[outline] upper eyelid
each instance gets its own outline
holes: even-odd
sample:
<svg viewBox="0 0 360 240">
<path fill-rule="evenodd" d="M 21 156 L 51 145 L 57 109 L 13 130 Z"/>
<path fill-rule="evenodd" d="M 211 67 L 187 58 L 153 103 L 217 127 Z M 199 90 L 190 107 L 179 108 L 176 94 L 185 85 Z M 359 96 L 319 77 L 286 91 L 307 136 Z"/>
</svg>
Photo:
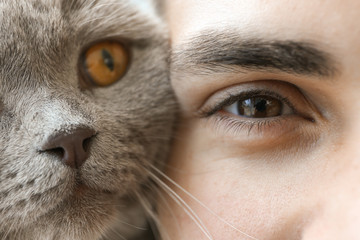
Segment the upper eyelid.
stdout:
<svg viewBox="0 0 360 240">
<path fill-rule="evenodd" d="M 240 100 L 256 96 L 268 96 L 273 97 L 279 100 L 285 102 L 296 114 L 296 109 L 292 103 L 286 98 L 277 93 L 272 91 L 262 90 L 251 90 L 249 91 L 244 91 L 237 94 L 232 94 L 228 93 L 228 96 L 224 98 L 214 106 L 206 106 L 206 104 L 200 108 L 197 113 L 200 117 L 208 117 L 214 114 L 219 111 L 225 107 L 230 105 Z"/>
</svg>

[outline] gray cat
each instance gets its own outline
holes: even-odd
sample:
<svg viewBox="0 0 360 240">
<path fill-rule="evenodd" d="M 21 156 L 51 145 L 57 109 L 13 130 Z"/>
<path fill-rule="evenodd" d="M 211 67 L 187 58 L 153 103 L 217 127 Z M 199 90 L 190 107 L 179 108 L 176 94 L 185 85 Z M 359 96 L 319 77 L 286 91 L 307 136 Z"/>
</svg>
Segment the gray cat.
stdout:
<svg viewBox="0 0 360 240">
<path fill-rule="evenodd" d="M 167 76 L 167 35 L 163 24 L 152 7 L 153 3 L 142 0 L 0 0 L 0 184 L 0 239 L 131 239 L 145 239 L 134 234 L 145 231 L 137 229 L 146 222 L 144 208 L 151 209 L 153 198 L 151 190 L 153 186 L 148 173 L 152 166 L 160 166 L 166 157 L 175 114 L 175 102 Z"/>
</svg>

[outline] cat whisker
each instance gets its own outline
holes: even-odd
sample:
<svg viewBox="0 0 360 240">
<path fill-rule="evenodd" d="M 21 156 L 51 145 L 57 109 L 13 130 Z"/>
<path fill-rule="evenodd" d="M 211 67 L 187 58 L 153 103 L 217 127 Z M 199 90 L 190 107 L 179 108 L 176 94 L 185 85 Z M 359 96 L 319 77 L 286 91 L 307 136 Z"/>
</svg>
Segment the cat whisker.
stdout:
<svg viewBox="0 0 360 240">
<path fill-rule="evenodd" d="M 148 198 L 144 197 L 143 193 L 137 193 L 137 197 L 139 201 L 142 205 L 145 211 L 148 213 L 151 220 L 149 223 L 151 227 L 153 230 L 153 232 L 155 239 L 169 240 L 171 239 L 168 233 L 161 222 L 158 216 L 157 211 L 160 207 L 163 207 L 163 205 L 158 205 L 155 210 L 152 204 L 156 201 L 159 201 L 159 197 L 161 199 L 162 203 L 164 203 L 167 211 L 170 212 L 171 216 L 177 221 L 177 220 L 173 211 L 169 205 L 168 203 L 168 199 L 165 198 L 160 190 L 161 190 L 157 184 L 153 182 L 149 182 L 148 187 L 151 193 L 155 193 L 156 194 L 151 194 Z M 178 229 L 179 233 L 180 231 L 179 225 L 176 225 Z M 157 230 L 161 228 L 161 231 Z"/>
<path fill-rule="evenodd" d="M 209 231 L 208 230 L 205 225 L 199 217 L 187 203 L 165 183 L 153 173 L 150 170 L 146 169 L 152 179 L 156 181 L 164 190 L 178 205 L 182 207 L 185 212 L 194 222 L 197 225 L 207 238 L 212 240 L 213 238 Z"/>
<path fill-rule="evenodd" d="M 151 165 L 150 167 L 157 173 L 163 177 L 168 181 L 187 195 L 192 199 L 203 207 L 208 211 L 222 222 L 230 227 L 236 231 L 253 240 L 260 240 L 240 230 L 230 223 L 225 220 L 208 207 L 194 196 L 178 184 L 169 177 L 154 166 Z"/>
<path fill-rule="evenodd" d="M 144 231 L 147 231 L 148 229 L 143 227 L 137 226 L 129 223 L 125 221 L 118 220 L 118 222 L 119 222 L 132 228 Z"/>
<path fill-rule="evenodd" d="M 139 202 L 142 206 L 145 211 L 149 216 L 148 216 L 151 221 L 148 221 L 149 224 L 153 232 L 155 239 L 160 239 L 159 234 L 158 236 L 158 231 L 153 231 L 157 229 L 157 227 L 161 226 L 161 224 L 153 208 L 153 204 L 151 202 L 149 198 L 144 198 L 144 197 L 141 193 L 137 192 L 136 191 L 136 196 Z M 152 192 L 156 189 L 153 185 L 153 189 L 154 188 Z"/>
<path fill-rule="evenodd" d="M 125 238 L 120 232 L 117 231 L 113 233 L 118 237 L 119 237 L 124 240 L 129 240 Z"/>
<path fill-rule="evenodd" d="M 167 211 L 170 212 L 171 217 L 177 221 L 179 220 L 175 218 L 175 215 L 173 210 L 170 206 L 167 199 L 161 194 L 160 189 L 156 188 L 158 193 L 157 195 L 160 199 L 161 197 L 161 202 L 164 203 Z M 159 228 L 162 229 L 161 236 L 162 234 L 162 239 L 166 239 L 170 240 L 171 239 L 169 233 L 168 235 L 168 231 L 164 228 Z M 178 233 L 182 232 L 180 230 L 179 224 L 176 224 L 176 226 Z M 158 207 L 160 207 L 159 205 Z"/>
</svg>

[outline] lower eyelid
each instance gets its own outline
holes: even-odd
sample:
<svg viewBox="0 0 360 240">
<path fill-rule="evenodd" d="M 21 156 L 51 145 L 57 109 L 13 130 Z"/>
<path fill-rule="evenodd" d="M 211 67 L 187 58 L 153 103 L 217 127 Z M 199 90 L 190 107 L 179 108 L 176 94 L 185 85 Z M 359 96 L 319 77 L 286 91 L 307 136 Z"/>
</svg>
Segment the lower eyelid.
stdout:
<svg viewBox="0 0 360 240">
<path fill-rule="evenodd" d="M 240 122 L 228 116 L 215 116 L 211 119 L 201 119 L 206 121 L 205 128 L 211 132 L 207 139 L 211 142 L 221 142 L 223 147 L 236 154 L 241 154 L 242 157 L 251 160 L 262 158 L 271 161 L 277 161 L 286 155 L 291 158 L 295 155 L 305 154 L 314 150 L 319 143 L 321 144 L 322 129 L 321 127 L 298 116 L 291 115 L 270 121 L 262 121 L 261 123 L 247 122 Z"/>
<path fill-rule="evenodd" d="M 314 125 L 314 122 L 308 119 L 298 115 L 285 115 L 277 117 L 260 119 L 254 119 L 242 117 L 237 117 L 224 111 L 220 111 L 207 119 L 206 120 L 210 128 L 215 130 L 216 137 L 221 135 L 229 137 L 233 139 L 251 141 L 251 140 L 258 141 L 270 141 L 278 139 L 280 137 L 286 137 L 306 127 L 307 126 Z"/>
<path fill-rule="evenodd" d="M 224 124 L 225 132 L 231 133 L 237 135 L 241 135 L 245 131 L 247 135 L 252 134 L 263 134 L 263 131 L 267 131 L 271 127 L 276 127 L 277 124 L 281 124 L 285 119 L 282 119 L 285 117 L 277 117 L 269 118 L 261 119 L 263 118 L 258 119 L 242 117 L 240 116 L 236 116 L 223 110 L 221 110 L 214 116 L 214 120 L 218 126 L 216 127 L 220 128 L 219 124 Z"/>
</svg>

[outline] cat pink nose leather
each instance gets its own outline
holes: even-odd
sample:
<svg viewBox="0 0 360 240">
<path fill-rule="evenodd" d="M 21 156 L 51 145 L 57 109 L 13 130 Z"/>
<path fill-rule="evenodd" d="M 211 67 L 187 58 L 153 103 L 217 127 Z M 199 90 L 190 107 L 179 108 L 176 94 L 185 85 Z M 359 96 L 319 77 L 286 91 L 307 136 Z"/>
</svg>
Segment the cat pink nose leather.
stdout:
<svg viewBox="0 0 360 240">
<path fill-rule="evenodd" d="M 88 156 L 88 149 L 87 144 L 95 135 L 95 131 L 89 128 L 78 128 L 69 132 L 65 131 L 56 134 L 49 137 L 46 142 L 41 149 L 42 152 L 46 152 L 51 154 L 58 155 L 63 163 L 73 168 L 80 168 L 83 163 L 87 160 Z"/>
</svg>

